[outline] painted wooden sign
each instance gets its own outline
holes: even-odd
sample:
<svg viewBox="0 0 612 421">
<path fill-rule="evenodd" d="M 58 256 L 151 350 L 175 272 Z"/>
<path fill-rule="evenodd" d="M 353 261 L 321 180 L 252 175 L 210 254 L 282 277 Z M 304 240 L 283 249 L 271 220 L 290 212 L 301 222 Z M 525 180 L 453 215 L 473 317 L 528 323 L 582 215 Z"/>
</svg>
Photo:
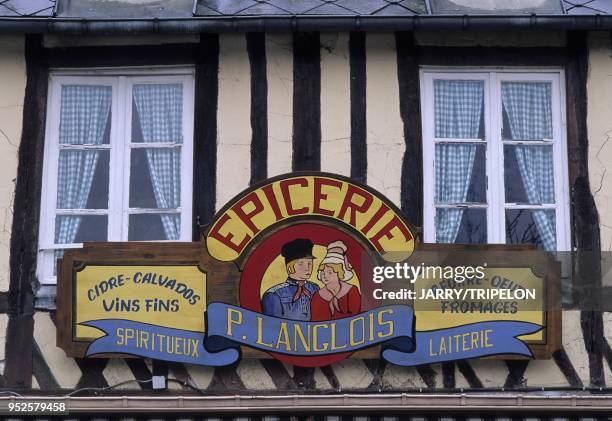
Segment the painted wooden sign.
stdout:
<svg viewBox="0 0 612 421">
<path fill-rule="evenodd" d="M 547 357 L 556 349 L 560 333 L 558 302 L 558 265 L 548 254 L 526 247 L 434 245 L 418 243 L 417 232 L 390 201 L 370 188 L 343 177 L 325 173 L 294 173 L 277 177 L 244 191 L 219 211 L 205 231 L 201 243 L 118 243 L 86 244 L 83 249 L 68 251 L 59 266 L 58 343 L 69 355 L 81 357 L 127 355 L 213 366 L 229 365 L 240 358 L 269 356 L 297 366 L 324 366 L 351 356 L 373 358 L 380 357 L 394 364 L 409 366 L 460 359 L 501 355 L 512 358 Z"/>
<path fill-rule="evenodd" d="M 122 319 L 191 331 L 204 332 L 204 321 L 202 316 L 206 308 L 206 276 L 197 266 L 171 265 L 118 266 L 88 265 L 76 273 L 74 313 L 75 319 L 75 339 L 90 339 L 100 337 L 102 332 L 87 325 L 93 321 L 107 319 Z"/>
</svg>

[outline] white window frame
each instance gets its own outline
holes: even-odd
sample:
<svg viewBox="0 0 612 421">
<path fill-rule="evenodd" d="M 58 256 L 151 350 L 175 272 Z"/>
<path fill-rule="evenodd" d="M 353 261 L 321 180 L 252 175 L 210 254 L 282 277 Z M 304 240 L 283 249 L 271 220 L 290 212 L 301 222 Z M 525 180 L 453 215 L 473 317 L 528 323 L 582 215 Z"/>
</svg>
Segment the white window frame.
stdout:
<svg viewBox="0 0 612 421">
<path fill-rule="evenodd" d="M 129 214 L 146 213 L 168 213 L 161 209 L 129 208 L 130 164 L 131 149 L 147 147 L 167 147 L 172 145 L 156 143 L 131 143 L 132 113 L 132 85 L 142 83 L 183 83 L 183 111 L 182 122 L 183 132 L 181 162 L 181 206 L 177 212 L 181 214 L 180 237 L 177 241 L 191 241 L 193 225 L 192 214 L 193 158 L 194 68 L 180 67 L 142 68 L 57 69 L 50 72 L 44 150 L 37 272 L 38 280 L 43 284 L 56 284 L 56 278 L 53 274 L 54 260 L 54 249 L 82 248 L 82 243 L 66 244 L 54 244 L 56 215 L 63 213 L 91 215 L 108 215 L 107 232 L 107 241 L 128 241 Z M 112 90 L 110 141 L 109 145 L 96 145 L 94 149 L 110 149 L 109 176 L 109 201 L 107 210 L 56 210 L 59 149 L 69 149 L 72 145 L 59 145 L 61 90 L 62 84 L 97 85 L 111 86 Z M 88 148 L 80 145 L 71 147 L 77 149 Z"/>
<path fill-rule="evenodd" d="M 568 163 L 566 132 L 564 71 L 558 68 L 445 68 L 421 67 L 420 72 L 421 100 L 421 113 L 423 137 L 424 217 L 423 237 L 425 242 L 436 242 L 435 217 L 435 144 L 446 142 L 467 142 L 472 143 L 483 142 L 486 149 L 486 205 L 469 205 L 468 208 L 486 208 L 487 222 L 487 242 L 493 244 L 506 244 L 505 213 L 506 209 L 554 209 L 556 218 L 556 235 L 557 251 L 571 251 Z M 501 81 L 546 81 L 552 83 L 552 107 L 553 139 L 541 141 L 510 141 L 502 139 Z M 552 145 L 555 177 L 555 204 L 531 205 L 511 203 L 505 203 L 503 149 L 505 144 Z M 436 139 L 434 124 L 434 83 L 435 79 L 456 80 L 480 80 L 484 81 L 485 132 L 484 139 Z"/>
</svg>

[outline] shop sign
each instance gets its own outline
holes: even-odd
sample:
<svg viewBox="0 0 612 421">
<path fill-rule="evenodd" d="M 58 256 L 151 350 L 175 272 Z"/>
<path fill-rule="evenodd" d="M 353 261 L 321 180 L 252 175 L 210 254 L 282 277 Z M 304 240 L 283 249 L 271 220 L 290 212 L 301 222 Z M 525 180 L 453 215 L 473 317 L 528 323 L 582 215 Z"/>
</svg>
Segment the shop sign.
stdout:
<svg viewBox="0 0 612 421">
<path fill-rule="evenodd" d="M 89 243 L 82 249 L 68 251 L 58 267 L 58 344 L 72 357 L 109 357 L 130 355 L 155 359 L 212 366 L 230 365 L 241 358 L 269 356 L 297 366 L 324 366 L 349 357 L 382 358 L 391 363 L 405 366 L 498 355 L 521 357 L 547 357 L 556 349 L 560 336 L 559 313 L 552 305 L 559 301 L 552 287 L 558 283 L 558 265 L 546 253 L 533 251 L 508 260 L 509 252 L 521 252 L 521 248 L 502 246 L 464 246 L 421 244 L 415 229 L 389 200 L 369 187 L 340 176 L 326 173 L 293 173 L 268 180 L 241 193 L 218 213 L 203 233 L 202 243 Z"/>
</svg>

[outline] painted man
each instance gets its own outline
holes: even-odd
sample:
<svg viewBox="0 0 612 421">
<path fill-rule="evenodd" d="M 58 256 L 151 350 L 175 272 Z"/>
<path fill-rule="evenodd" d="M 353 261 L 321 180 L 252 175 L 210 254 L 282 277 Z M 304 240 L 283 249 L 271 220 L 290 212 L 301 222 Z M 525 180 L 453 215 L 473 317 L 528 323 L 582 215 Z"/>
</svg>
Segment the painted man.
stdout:
<svg viewBox="0 0 612 421">
<path fill-rule="evenodd" d="M 295 239 L 283 245 L 280 253 L 284 258 L 288 277 L 286 281 L 270 288 L 265 292 L 262 298 L 263 313 L 271 316 L 303 321 L 309 321 L 311 317 L 310 304 L 312 298 L 319 288 L 316 284 L 308 280 L 312 273 L 314 256 L 312 255 L 313 245 L 312 241 L 308 239 Z"/>
</svg>

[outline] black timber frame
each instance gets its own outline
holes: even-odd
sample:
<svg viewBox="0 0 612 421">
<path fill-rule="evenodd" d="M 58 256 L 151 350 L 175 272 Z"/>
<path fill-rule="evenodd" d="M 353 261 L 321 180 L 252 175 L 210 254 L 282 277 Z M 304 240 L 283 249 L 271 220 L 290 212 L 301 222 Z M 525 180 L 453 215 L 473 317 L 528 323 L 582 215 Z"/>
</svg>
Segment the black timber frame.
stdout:
<svg viewBox="0 0 612 421">
<path fill-rule="evenodd" d="M 194 240 L 199 240 L 198 224 L 206 224 L 214 214 L 216 186 L 216 128 L 219 42 L 217 34 L 203 34 L 199 43 L 149 46 L 44 48 L 41 35 L 26 36 L 26 58 L 27 80 L 22 137 L 15 197 L 15 213 L 11 240 L 10 287 L 8 294 L 0 294 L 0 311 L 8 314 L 5 370 L 4 386 L 13 389 L 30 389 L 33 372 L 40 378 L 39 384 L 51 387 L 56 384 L 44 362 L 33 339 L 33 298 L 32 283 L 35 277 L 48 74 L 50 67 L 81 67 L 189 64 L 196 66 L 196 90 L 194 148 Z M 557 66 L 565 68 L 568 133 L 569 175 L 572 209 L 572 244 L 580 252 L 600 254 L 598 215 L 589 184 L 586 121 L 586 82 L 588 66 L 588 45 L 585 31 L 568 32 L 567 47 L 423 47 L 416 45 L 411 32 L 396 32 L 401 113 L 407 150 L 402 167 L 401 201 L 403 211 L 418 225 L 422 225 L 422 148 L 418 70 L 420 65 L 455 66 Z M 581 323 L 589 360 L 591 386 L 604 385 L 603 355 L 612 361 L 612 353 L 604 340 L 602 314 L 596 311 L 581 311 Z M 315 47 L 318 43 L 318 34 L 297 35 L 297 43 L 303 47 L 294 51 L 299 70 L 315 70 L 300 88 L 307 94 L 300 101 L 316 98 L 321 83 Z M 316 122 L 313 137 L 305 144 L 300 141 L 313 131 L 307 127 L 305 115 L 296 116 L 305 128 L 293 139 L 299 146 L 294 165 L 296 170 L 307 164 L 309 169 L 320 167 L 320 102 L 310 101 Z M 573 282 L 583 282 L 589 302 L 596 308 L 601 295 L 600 267 L 581 263 L 578 253 Z M 366 83 L 362 70 L 365 62 L 364 41 L 355 33 L 351 59 L 352 72 Z M 578 387 L 583 386 L 564 350 L 560 351 L 553 357 L 571 385 Z M 509 372 L 507 387 L 518 387 L 527 365 L 520 362 L 508 362 Z M 289 382 L 300 389 L 307 388 L 312 381 L 312 373 L 304 369 Z M 127 363 L 138 379 L 151 375 L 145 365 L 132 361 Z M 454 368 L 445 367 L 443 378 L 445 387 L 455 387 Z M 460 365 L 459 369 L 473 386 L 481 383 L 468 366 Z M 367 163 L 354 154 L 355 176 L 363 176 Z M 424 365 L 417 370 L 430 386 L 435 385 L 430 368 Z M 223 383 L 228 390 L 243 389 L 230 375 Z M 274 360 L 263 364 L 272 375 L 282 372 Z M 359 115 L 355 116 L 355 132 L 361 131 L 363 108 L 358 105 Z M 263 36 L 252 36 L 252 48 L 262 48 Z M 83 361 L 80 366 L 98 372 L 104 365 L 91 366 Z M 265 130 L 263 126 L 255 136 L 263 144 Z M 86 377 L 101 382 L 99 375 L 83 371 Z M 359 99 L 363 94 L 359 86 L 352 86 L 352 91 Z M 265 173 L 262 167 L 251 176 L 258 179 Z M 384 368 L 377 365 L 370 369 L 377 372 Z M 215 377 L 220 382 L 223 378 L 220 371 Z M 264 109 L 258 109 L 257 115 L 264 115 Z M 260 68 L 262 78 L 266 70 Z"/>
<path fill-rule="evenodd" d="M 415 224 L 422 226 L 423 183 L 422 164 L 422 144 L 418 74 L 419 66 L 432 66 L 497 67 L 502 66 L 549 67 L 553 66 L 565 69 L 568 167 L 571 209 L 571 245 L 576 252 L 572 266 L 572 277 L 574 285 L 574 302 L 581 305 L 581 327 L 589 357 L 590 385 L 595 386 L 604 386 L 603 356 L 606 349 L 601 308 L 601 272 L 599 256 L 601 252 L 598 213 L 589 183 L 588 170 L 587 102 L 586 87 L 588 68 L 588 34 L 584 31 L 568 31 L 566 47 L 465 47 L 417 46 L 411 32 L 396 32 L 401 115 L 404 122 L 404 134 L 407 148 L 402 169 L 401 201 L 403 210 Z M 560 349 L 552 356 L 572 387 L 583 387 L 582 383 L 564 350 Z M 507 382 L 508 387 L 518 387 L 527 365 L 522 362 L 507 361 L 510 372 Z M 444 387 L 455 387 L 454 363 L 443 365 Z M 478 378 L 470 378 L 469 383 L 478 384 Z M 464 366 L 461 371 L 471 374 Z M 609 356 L 612 362 L 612 350 Z"/>
<path fill-rule="evenodd" d="M 203 34 L 197 43 L 131 46 L 105 46 L 44 48 L 42 35 L 26 35 L 25 50 L 27 79 L 14 207 L 20 211 L 14 213 L 10 250 L 10 282 L 8 294 L 0 294 L 0 313 L 7 313 L 9 318 L 6 341 L 5 375 L 0 381 L 0 386 L 14 390 L 31 388 L 34 374 L 42 389 L 54 389 L 58 385 L 33 338 L 34 292 L 38 237 L 48 82 L 50 68 L 116 67 L 131 66 L 188 65 L 195 66 L 194 170 L 194 240 L 198 242 L 201 232 L 197 225 L 207 223 L 214 214 L 216 185 L 216 135 L 219 43 L 217 34 Z M 84 373 L 78 386 L 106 386 L 101 374 L 107 362 L 94 362 L 78 359 L 77 363 Z M 146 366 L 135 360 L 126 360 L 136 378 L 150 378 L 150 373 Z M 154 373 L 167 371 L 166 364 L 154 364 Z"/>
</svg>

